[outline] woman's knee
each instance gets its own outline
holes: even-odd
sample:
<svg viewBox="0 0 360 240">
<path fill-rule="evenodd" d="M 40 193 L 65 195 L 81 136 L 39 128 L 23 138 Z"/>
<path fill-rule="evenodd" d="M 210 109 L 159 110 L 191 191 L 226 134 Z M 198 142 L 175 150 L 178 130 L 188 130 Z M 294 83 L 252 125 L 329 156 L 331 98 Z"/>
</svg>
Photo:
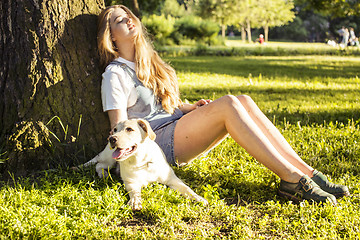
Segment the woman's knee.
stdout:
<svg viewBox="0 0 360 240">
<path fill-rule="evenodd" d="M 239 98 L 235 96 L 231 95 L 226 95 L 221 98 L 221 99 L 223 102 L 223 104 L 221 104 L 222 109 L 225 110 L 230 110 L 239 109 L 237 108 L 242 107 L 242 104 Z"/>
<path fill-rule="evenodd" d="M 213 102 L 213 104 L 211 104 L 212 108 L 211 106 L 212 111 L 210 112 L 215 112 L 218 116 L 223 117 L 226 119 L 228 116 L 228 114 L 231 114 L 240 110 L 240 111 L 245 109 L 243 105 L 244 104 L 239 101 L 238 97 L 231 95 L 226 95 L 222 97 Z"/>
<path fill-rule="evenodd" d="M 237 97 L 233 95 L 224 95 L 224 96 L 219 99 L 221 99 L 226 102 L 230 104 L 237 103 L 238 101 L 238 97 Z"/>
<path fill-rule="evenodd" d="M 250 96 L 246 95 L 241 95 L 237 96 L 237 99 L 243 104 L 247 104 L 252 103 L 254 102 L 252 98 Z"/>
</svg>

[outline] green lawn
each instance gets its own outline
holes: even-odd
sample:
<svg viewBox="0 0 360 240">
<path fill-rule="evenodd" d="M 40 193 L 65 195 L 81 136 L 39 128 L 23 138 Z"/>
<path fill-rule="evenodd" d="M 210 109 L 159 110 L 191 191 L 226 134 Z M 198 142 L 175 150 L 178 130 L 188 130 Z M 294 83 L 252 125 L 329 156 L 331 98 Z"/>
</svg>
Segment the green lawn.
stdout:
<svg viewBox="0 0 360 240">
<path fill-rule="evenodd" d="M 98 179 L 93 167 L 79 173 L 64 169 L 0 184 L 0 239 L 208 239 L 360 239 L 360 200 L 359 196 L 360 184 L 360 133 L 359 129 L 360 109 L 360 82 L 359 78 L 360 58 L 348 56 L 299 56 L 195 57 L 166 57 L 177 70 L 183 99 L 192 102 L 202 98 L 214 99 L 226 94 L 246 94 L 251 96 L 268 117 L 272 120 L 303 159 L 326 174 L 332 181 L 350 186 L 352 196 L 340 200 L 337 207 L 306 202 L 297 205 L 280 198 L 276 194 L 279 178 L 256 161 L 231 139 L 227 139 L 207 156 L 196 160 L 190 165 L 175 169 L 176 173 L 198 193 L 208 199 L 210 204 L 206 206 L 187 200 L 174 191 L 160 184 L 154 184 L 143 190 L 143 211 L 133 213 L 127 205 L 128 197 L 119 178 L 113 175 L 107 179 Z"/>
</svg>

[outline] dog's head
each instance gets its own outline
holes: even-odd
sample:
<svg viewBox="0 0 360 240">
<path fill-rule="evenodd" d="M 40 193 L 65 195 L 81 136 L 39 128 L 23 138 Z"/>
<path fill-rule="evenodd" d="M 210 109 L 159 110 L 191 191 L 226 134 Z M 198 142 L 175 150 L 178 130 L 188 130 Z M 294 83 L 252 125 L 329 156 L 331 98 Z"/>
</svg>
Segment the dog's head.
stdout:
<svg viewBox="0 0 360 240">
<path fill-rule="evenodd" d="M 156 135 L 151 128 L 149 123 L 145 120 L 141 119 L 134 119 L 132 120 L 126 120 L 118 123 L 113 130 L 113 134 L 108 138 L 111 148 L 115 149 L 112 155 L 113 159 L 118 161 L 122 161 L 133 155 L 137 150 L 138 146 L 144 142 L 147 137 L 151 140 L 155 140 Z"/>
</svg>

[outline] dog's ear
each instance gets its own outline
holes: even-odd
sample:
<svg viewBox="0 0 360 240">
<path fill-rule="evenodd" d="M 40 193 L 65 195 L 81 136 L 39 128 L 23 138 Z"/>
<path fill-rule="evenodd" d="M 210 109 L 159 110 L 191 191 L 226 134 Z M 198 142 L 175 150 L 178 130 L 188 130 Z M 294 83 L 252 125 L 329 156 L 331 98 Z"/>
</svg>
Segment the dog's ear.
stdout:
<svg viewBox="0 0 360 240">
<path fill-rule="evenodd" d="M 148 136 L 151 140 L 155 140 L 156 136 L 156 135 L 153 131 L 148 121 L 142 119 L 138 119 L 137 124 L 138 122 L 138 124 L 144 131 L 145 132 L 146 132 Z"/>
</svg>

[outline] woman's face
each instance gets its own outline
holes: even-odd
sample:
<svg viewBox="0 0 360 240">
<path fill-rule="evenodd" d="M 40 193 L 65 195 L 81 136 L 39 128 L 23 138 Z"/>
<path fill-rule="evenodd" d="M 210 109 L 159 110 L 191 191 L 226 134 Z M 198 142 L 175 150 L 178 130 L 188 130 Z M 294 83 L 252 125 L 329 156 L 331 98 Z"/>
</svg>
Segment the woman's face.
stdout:
<svg viewBox="0 0 360 240">
<path fill-rule="evenodd" d="M 127 13 L 121 8 L 116 8 L 113 12 L 110 19 L 110 24 L 112 41 L 113 41 L 117 44 L 126 41 L 131 40 L 135 37 L 137 33 L 137 29 L 133 21 Z"/>
</svg>

